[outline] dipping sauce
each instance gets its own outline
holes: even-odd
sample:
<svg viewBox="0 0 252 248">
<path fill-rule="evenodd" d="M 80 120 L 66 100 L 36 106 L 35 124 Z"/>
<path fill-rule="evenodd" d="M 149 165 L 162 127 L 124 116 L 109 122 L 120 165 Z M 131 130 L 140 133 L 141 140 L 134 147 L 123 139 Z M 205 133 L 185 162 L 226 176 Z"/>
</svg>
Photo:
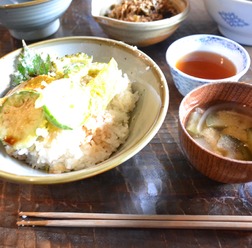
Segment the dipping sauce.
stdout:
<svg viewBox="0 0 252 248">
<path fill-rule="evenodd" d="M 235 75 L 237 71 L 235 65 L 227 58 L 216 53 L 201 51 L 196 51 L 198 52 L 193 52 L 188 54 L 183 57 L 177 62 L 176 67 L 183 72 L 191 76 L 192 76 L 205 79 L 221 79 L 230 77 Z"/>
<path fill-rule="evenodd" d="M 216 153 L 216 154 L 238 160 L 243 160 L 252 161 L 252 109 L 248 107 L 232 103 L 221 103 L 206 108 L 201 106 L 196 108 L 190 113 L 189 118 L 186 124 L 186 128 L 188 132 L 198 144 L 211 151 Z"/>
</svg>

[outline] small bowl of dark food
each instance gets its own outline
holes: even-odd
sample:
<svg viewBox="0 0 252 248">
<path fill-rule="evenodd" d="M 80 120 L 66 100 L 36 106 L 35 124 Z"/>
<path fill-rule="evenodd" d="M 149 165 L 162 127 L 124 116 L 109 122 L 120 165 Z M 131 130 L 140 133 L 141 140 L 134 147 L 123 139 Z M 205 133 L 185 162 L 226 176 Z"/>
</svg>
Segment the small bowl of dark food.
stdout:
<svg viewBox="0 0 252 248">
<path fill-rule="evenodd" d="M 137 1 L 133 0 L 112 0 L 100 2 L 99 0 L 92 0 L 92 15 L 95 20 L 109 37 L 114 39 L 123 41 L 132 45 L 142 46 L 148 46 L 163 41 L 174 33 L 182 22 L 186 19 L 189 13 L 189 1 L 187 0 L 142 0 Z"/>
</svg>

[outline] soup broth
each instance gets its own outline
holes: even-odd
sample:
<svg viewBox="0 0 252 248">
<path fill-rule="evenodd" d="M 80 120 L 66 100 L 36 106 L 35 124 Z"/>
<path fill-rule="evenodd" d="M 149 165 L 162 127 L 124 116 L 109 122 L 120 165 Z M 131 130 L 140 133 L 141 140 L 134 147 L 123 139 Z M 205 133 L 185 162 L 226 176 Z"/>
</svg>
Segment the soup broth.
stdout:
<svg viewBox="0 0 252 248">
<path fill-rule="evenodd" d="M 188 133 L 202 146 L 222 156 L 234 159 L 252 161 L 252 109 L 248 107 L 232 103 L 223 103 L 207 107 L 209 108 L 199 107 L 195 108 L 190 114 L 186 126 Z"/>
<path fill-rule="evenodd" d="M 191 76 L 197 77 L 205 79 L 221 79 L 230 77 L 235 75 L 237 71 L 235 65 L 227 58 L 220 55 L 216 53 L 201 51 L 196 51 L 198 52 L 193 52 L 188 54 L 183 57 L 177 62 L 176 67 L 183 72 Z"/>
</svg>

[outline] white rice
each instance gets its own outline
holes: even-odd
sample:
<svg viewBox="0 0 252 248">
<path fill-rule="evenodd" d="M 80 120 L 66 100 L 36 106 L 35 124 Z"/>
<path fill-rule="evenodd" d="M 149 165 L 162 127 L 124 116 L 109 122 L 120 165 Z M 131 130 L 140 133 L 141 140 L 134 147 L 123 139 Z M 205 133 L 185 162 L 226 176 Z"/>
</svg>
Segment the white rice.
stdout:
<svg viewBox="0 0 252 248">
<path fill-rule="evenodd" d="M 15 150 L 9 146 L 5 146 L 7 153 L 30 164 L 33 168 L 46 170 L 50 173 L 61 173 L 91 167 L 109 158 L 113 152 L 117 150 L 119 146 L 125 142 L 129 134 L 129 123 L 130 115 L 138 99 L 138 94 L 132 91 L 131 82 L 128 80 L 126 74 L 122 78 L 122 91 L 114 97 L 105 111 L 100 115 L 94 118 L 90 118 L 83 127 L 81 127 L 71 130 L 56 129 L 52 132 L 48 132 L 48 129 L 44 128 L 39 128 L 36 132 L 39 137 L 30 148 Z"/>
</svg>

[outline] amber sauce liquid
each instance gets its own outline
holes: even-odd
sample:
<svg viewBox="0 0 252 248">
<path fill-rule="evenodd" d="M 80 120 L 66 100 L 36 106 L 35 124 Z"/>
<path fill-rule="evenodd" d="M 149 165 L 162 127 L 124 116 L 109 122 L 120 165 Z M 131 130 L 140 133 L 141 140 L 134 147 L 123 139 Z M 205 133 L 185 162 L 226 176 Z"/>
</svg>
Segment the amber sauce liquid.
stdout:
<svg viewBox="0 0 252 248">
<path fill-rule="evenodd" d="M 230 77 L 235 75 L 237 71 L 235 65 L 227 58 L 215 53 L 202 51 L 193 52 L 188 54 L 183 57 L 177 62 L 176 67 L 183 72 L 189 75 L 200 78 L 207 79 L 221 79 Z"/>
</svg>

